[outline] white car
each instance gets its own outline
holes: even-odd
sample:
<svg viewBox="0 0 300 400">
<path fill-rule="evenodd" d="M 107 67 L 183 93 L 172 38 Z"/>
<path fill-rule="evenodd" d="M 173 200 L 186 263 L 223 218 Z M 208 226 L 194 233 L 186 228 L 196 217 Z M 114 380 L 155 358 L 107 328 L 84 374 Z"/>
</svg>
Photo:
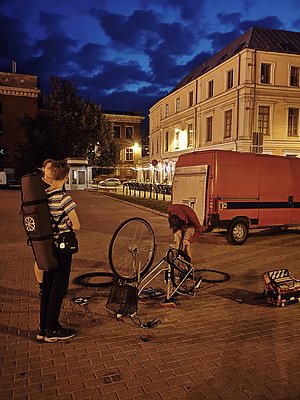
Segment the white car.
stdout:
<svg viewBox="0 0 300 400">
<path fill-rule="evenodd" d="M 121 181 L 119 179 L 115 178 L 109 178 L 107 179 L 98 183 L 98 187 L 101 187 L 114 188 L 121 185 Z"/>
</svg>

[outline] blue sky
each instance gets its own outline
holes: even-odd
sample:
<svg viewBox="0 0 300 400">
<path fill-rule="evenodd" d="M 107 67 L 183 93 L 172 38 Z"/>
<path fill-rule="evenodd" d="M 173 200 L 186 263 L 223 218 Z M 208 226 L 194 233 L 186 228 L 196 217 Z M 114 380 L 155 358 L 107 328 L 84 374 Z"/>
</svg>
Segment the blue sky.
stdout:
<svg viewBox="0 0 300 400">
<path fill-rule="evenodd" d="M 298 0 L 274 0 L 270 1 L 254 0 L 237 0 L 231 1 L 215 0 L 30 0 L 0 0 L 0 71 L 11 71 L 11 61 L 15 60 L 17 64 L 17 72 L 38 75 L 41 89 L 46 95 L 49 91 L 50 76 L 58 76 L 73 82 L 86 100 L 90 99 L 101 105 L 103 109 L 111 109 L 123 111 L 140 110 L 146 115 L 149 109 L 157 100 L 165 95 L 189 72 L 219 50 L 253 26 L 294 31 L 300 31 L 300 16 Z"/>
</svg>

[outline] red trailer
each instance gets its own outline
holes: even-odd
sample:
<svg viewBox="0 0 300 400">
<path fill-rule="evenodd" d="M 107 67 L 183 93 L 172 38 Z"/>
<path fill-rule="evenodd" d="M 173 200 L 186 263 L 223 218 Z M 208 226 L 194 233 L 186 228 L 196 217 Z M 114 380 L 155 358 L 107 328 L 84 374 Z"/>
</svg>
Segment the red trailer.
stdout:
<svg viewBox="0 0 300 400">
<path fill-rule="evenodd" d="M 300 158 L 288 157 L 219 150 L 211 151 L 199 151 L 181 155 L 177 161 L 172 190 L 172 203 L 182 203 L 191 206 L 196 212 L 201 223 L 209 230 L 223 230 L 227 231 L 226 237 L 229 243 L 237 245 L 243 244 L 247 240 L 250 228 L 263 228 L 276 226 L 287 227 L 300 224 Z"/>
</svg>

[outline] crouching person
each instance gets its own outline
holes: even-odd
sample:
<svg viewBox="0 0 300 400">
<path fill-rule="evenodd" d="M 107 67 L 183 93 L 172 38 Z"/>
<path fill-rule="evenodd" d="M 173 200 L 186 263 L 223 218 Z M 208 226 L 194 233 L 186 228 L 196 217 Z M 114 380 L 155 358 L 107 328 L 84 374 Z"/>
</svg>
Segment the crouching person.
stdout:
<svg viewBox="0 0 300 400">
<path fill-rule="evenodd" d="M 191 243 L 195 242 L 205 230 L 204 226 L 201 225 L 196 214 L 193 209 L 186 205 L 182 204 L 172 204 L 168 209 L 169 221 L 169 225 L 173 232 L 174 236 L 174 240 L 175 244 L 178 249 L 182 249 L 188 256 L 188 261 L 192 263 Z"/>
</svg>

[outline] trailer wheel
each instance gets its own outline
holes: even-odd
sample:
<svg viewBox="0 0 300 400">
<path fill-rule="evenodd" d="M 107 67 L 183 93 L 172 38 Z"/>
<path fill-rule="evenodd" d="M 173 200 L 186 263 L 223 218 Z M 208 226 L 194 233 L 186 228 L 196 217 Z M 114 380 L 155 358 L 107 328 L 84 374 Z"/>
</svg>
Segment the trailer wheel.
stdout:
<svg viewBox="0 0 300 400">
<path fill-rule="evenodd" d="M 249 233 L 249 227 L 248 223 L 244 220 L 236 220 L 232 222 L 227 231 L 226 238 L 228 242 L 229 243 L 233 245 L 242 245 L 247 240 Z"/>
</svg>

